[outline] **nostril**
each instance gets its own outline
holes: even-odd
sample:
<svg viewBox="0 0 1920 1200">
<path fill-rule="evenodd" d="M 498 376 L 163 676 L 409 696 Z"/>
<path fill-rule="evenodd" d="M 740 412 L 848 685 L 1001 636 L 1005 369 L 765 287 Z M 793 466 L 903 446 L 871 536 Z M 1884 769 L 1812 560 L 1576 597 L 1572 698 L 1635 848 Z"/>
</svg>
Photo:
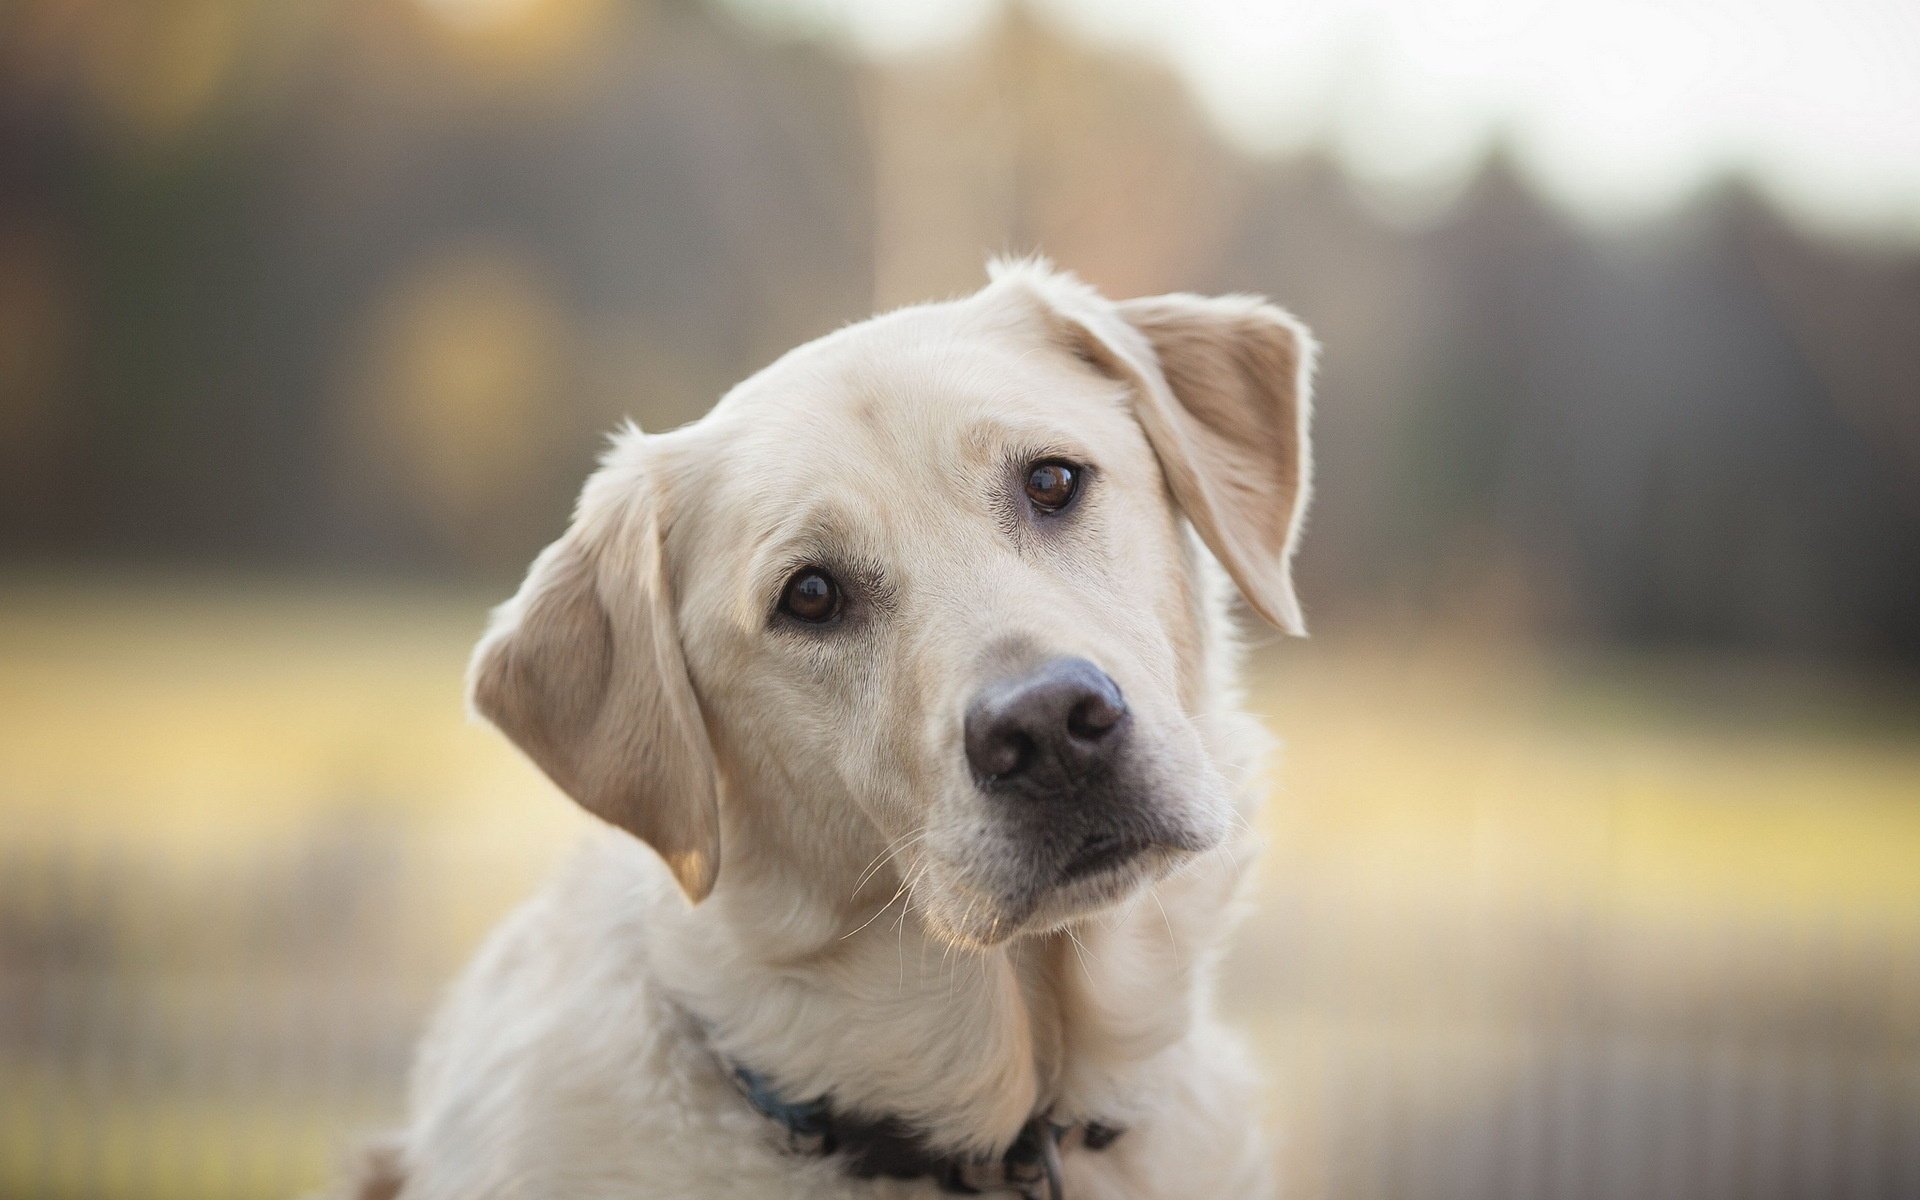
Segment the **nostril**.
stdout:
<svg viewBox="0 0 1920 1200">
<path fill-rule="evenodd" d="M 1127 703 L 1117 684 L 1091 662 L 1076 657 L 1052 660 L 1026 676 L 989 683 L 970 703 L 964 717 L 963 731 L 966 759 L 981 786 L 997 791 L 1069 786 L 1118 752 L 1129 716 Z"/>
<path fill-rule="evenodd" d="M 985 740 L 974 757 L 975 770 L 990 778 L 1002 778 L 1017 774 L 1030 762 L 1035 748 L 1031 738 L 1017 730 L 1005 730 Z"/>
<path fill-rule="evenodd" d="M 1110 732 L 1125 717 L 1127 710 L 1125 704 L 1117 695 L 1109 696 L 1097 692 L 1084 697 L 1068 713 L 1067 728 L 1072 737 L 1085 741 L 1098 740 Z"/>
</svg>

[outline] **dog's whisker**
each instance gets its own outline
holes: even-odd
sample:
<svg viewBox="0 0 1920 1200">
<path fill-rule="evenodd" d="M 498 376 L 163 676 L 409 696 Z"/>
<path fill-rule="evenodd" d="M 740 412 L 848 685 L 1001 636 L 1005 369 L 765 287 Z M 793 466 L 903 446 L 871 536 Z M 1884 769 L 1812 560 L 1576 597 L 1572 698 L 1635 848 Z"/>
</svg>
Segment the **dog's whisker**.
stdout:
<svg viewBox="0 0 1920 1200">
<path fill-rule="evenodd" d="M 1066 927 L 1062 930 L 1067 936 L 1084 973 L 1090 983 L 1097 983 L 1091 969 L 1087 952 L 1077 936 L 1070 927 Z"/>
<path fill-rule="evenodd" d="M 904 918 L 912 903 L 911 876 L 902 884 L 909 889 L 907 897 L 902 906 L 901 918 L 895 922 L 896 938 L 897 971 L 896 998 L 904 993 Z"/>
<path fill-rule="evenodd" d="M 1152 899 L 1161 916 L 1169 938 L 1170 948 L 1175 956 L 1177 962 L 1184 967 L 1184 956 L 1170 919 L 1157 893 L 1157 883 L 1146 888 L 1146 895 Z"/>
<path fill-rule="evenodd" d="M 904 962 L 904 925 L 914 906 L 917 885 L 930 868 L 925 862 L 915 865 L 908 873 L 902 884 L 905 900 L 895 921 L 897 965 L 896 998 L 904 994 L 905 967 Z M 920 941 L 921 956 L 918 969 L 924 973 L 926 944 L 923 937 Z"/>
<path fill-rule="evenodd" d="M 895 923 L 896 932 L 903 936 L 904 921 L 912 910 L 916 885 L 929 868 L 923 862 L 911 872 L 901 886 L 906 894 L 906 900 Z"/>
<path fill-rule="evenodd" d="M 1257 836 L 1257 831 L 1246 815 L 1241 811 L 1237 805 L 1229 804 L 1226 808 L 1226 813 L 1230 821 L 1236 825 L 1241 833 L 1250 836 Z"/>
<path fill-rule="evenodd" d="M 1233 862 L 1238 862 L 1236 856 L 1244 843 L 1238 838 L 1221 843 L 1192 855 L 1185 861 L 1176 866 L 1167 876 L 1168 880 L 1181 881 L 1208 868 L 1216 858 L 1223 857 Z"/>
<path fill-rule="evenodd" d="M 849 897 L 856 897 L 864 885 L 889 862 L 909 846 L 927 835 L 929 831 L 925 826 L 893 840 L 868 866 L 857 880 Z"/>
<path fill-rule="evenodd" d="M 842 935 L 839 940 L 843 941 L 866 929 L 898 899 L 908 892 L 908 884 L 903 882 L 896 892 L 865 921 L 847 933 Z"/>
<path fill-rule="evenodd" d="M 952 956 L 959 944 L 956 939 L 948 938 L 946 946 L 943 952 L 941 966 L 947 977 L 949 998 L 952 994 L 953 982 L 953 973 L 951 967 Z M 979 898 L 976 896 L 971 898 L 959 924 L 959 928 L 963 930 L 970 925 L 973 913 Z"/>
</svg>

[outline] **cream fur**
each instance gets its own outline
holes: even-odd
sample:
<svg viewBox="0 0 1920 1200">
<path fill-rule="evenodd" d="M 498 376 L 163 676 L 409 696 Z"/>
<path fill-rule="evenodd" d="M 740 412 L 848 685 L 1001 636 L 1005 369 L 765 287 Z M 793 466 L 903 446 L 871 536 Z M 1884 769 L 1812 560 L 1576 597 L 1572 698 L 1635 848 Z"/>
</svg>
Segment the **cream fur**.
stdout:
<svg viewBox="0 0 1920 1200">
<path fill-rule="evenodd" d="M 584 494 L 574 525 L 499 614 L 475 658 L 475 703 L 567 791 L 609 821 L 548 888 L 496 931 L 437 1016 L 416 1068 L 411 1119 L 364 1194 L 423 1200 L 938 1196 L 931 1183 L 853 1180 L 831 1159 L 793 1157 L 725 1079 L 715 1049 L 775 1079 L 787 1093 L 905 1117 L 952 1150 L 1000 1150 L 1035 1110 L 1127 1126 L 1111 1149 L 1066 1156 L 1072 1198 L 1253 1197 L 1270 1193 L 1270 1156 L 1247 1052 L 1213 1017 L 1209 988 L 1249 856 L 1265 735 L 1239 708 L 1229 573 L 1277 623 L 1299 626 L 1288 566 L 1307 499 L 1306 386 L 1312 347 L 1292 318 L 1251 302 L 1163 298 L 1139 319 L 1041 264 L 1006 264 L 976 297 L 892 313 L 801 348 L 736 389 L 702 422 L 668 435 L 622 434 Z M 984 675 L 1023 653 L 1091 657 L 1126 690 L 1156 799 L 1208 850 L 1151 862 L 1112 894 L 1060 893 L 1029 914 L 998 907 L 997 882 L 1018 863 L 964 772 L 954 735 L 960 706 Z M 771 628 L 770 601 L 795 560 L 827 544 L 886 578 L 863 625 L 825 639 Z M 1086 515 L 1057 543 L 1010 531 L 991 505 L 1003 459 L 1038 450 L 1097 464 Z"/>
</svg>

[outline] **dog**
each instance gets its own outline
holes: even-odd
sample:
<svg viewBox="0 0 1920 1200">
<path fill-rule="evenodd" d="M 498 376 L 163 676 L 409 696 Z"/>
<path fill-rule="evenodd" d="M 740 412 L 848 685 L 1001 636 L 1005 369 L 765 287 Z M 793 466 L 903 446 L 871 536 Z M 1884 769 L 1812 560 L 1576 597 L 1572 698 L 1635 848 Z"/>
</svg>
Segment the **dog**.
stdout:
<svg viewBox="0 0 1920 1200">
<path fill-rule="evenodd" d="M 414 1069 L 410 1123 L 367 1172 L 357 1195 L 408 1200 L 931 1197 L 962 1191 L 1075 1200 L 1266 1196 L 1274 1173 L 1248 1053 L 1211 1013 L 1208 982 L 1237 906 L 1262 782 L 1265 733 L 1239 706 L 1233 596 L 1286 633 L 1305 633 L 1291 567 L 1310 493 L 1309 391 L 1316 346 L 1300 322 L 1257 298 L 1173 295 L 1115 303 L 1039 259 L 995 263 L 977 294 L 885 314 L 801 346 L 734 389 L 703 419 L 667 434 L 620 431 L 584 489 L 572 522 L 493 617 L 470 668 L 471 706 L 602 823 L 550 886 L 497 929 L 436 1016 Z"/>
</svg>

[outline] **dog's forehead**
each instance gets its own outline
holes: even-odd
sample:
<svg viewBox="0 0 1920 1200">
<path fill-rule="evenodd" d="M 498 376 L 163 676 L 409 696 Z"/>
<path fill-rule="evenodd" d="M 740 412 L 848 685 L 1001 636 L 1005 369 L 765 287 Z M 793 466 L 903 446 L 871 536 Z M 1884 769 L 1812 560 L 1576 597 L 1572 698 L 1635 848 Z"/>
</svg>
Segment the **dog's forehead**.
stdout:
<svg viewBox="0 0 1920 1200">
<path fill-rule="evenodd" d="M 899 485 L 887 472 L 907 467 L 931 483 L 930 472 L 964 472 L 989 463 L 1015 442 L 1042 447 L 1073 433 L 1090 434 L 1117 409 L 1105 385 L 1066 353 L 1039 340 L 942 310 L 958 306 L 932 306 L 862 323 L 802 348 L 753 377 L 730 394 L 713 415 L 726 431 L 729 482 L 758 489 L 858 491 Z"/>
</svg>

